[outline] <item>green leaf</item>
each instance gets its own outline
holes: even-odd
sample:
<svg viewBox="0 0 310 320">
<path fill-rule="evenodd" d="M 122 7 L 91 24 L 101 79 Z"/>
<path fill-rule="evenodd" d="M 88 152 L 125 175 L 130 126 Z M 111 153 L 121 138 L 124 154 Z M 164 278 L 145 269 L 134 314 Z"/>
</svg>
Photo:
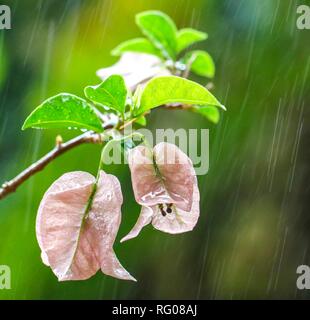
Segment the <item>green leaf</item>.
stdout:
<svg viewBox="0 0 310 320">
<path fill-rule="evenodd" d="M 220 118 L 220 114 L 218 108 L 213 106 L 193 106 L 190 110 L 203 116 L 212 122 L 216 124 L 217 124 Z"/>
<path fill-rule="evenodd" d="M 146 118 L 144 117 L 146 116 L 143 116 L 139 117 L 136 121 L 135 119 L 135 123 L 136 123 L 142 126 L 146 126 L 147 122 Z"/>
<path fill-rule="evenodd" d="M 161 52 L 148 40 L 144 38 L 135 38 L 137 39 L 133 39 L 123 42 L 113 49 L 111 53 L 115 56 L 119 56 L 126 52 L 134 52 L 145 53 L 155 55 L 159 57 L 162 57 Z"/>
<path fill-rule="evenodd" d="M 179 30 L 177 33 L 177 50 L 178 54 L 180 52 L 189 46 L 197 42 L 201 41 L 206 40 L 208 36 L 207 33 L 202 32 L 191 28 L 186 28 Z"/>
<path fill-rule="evenodd" d="M 167 15 L 159 11 L 152 10 L 140 13 L 136 15 L 136 22 L 142 31 L 150 40 L 154 45 L 157 48 L 162 52 L 165 58 L 175 59 L 177 51 L 177 38 L 176 40 L 177 29 L 172 19 Z"/>
<path fill-rule="evenodd" d="M 182 103 L 188 105 L 213 105 L 225 109 L 225 107 L 204 87 L 197 83 L 180 77 L 172 76 L 163 76 L 161 77 L 157 77 L 149 81 L 145 87 L 141 95 L 140 104 L 139 108 L 135 109 L 134 112 L 137 115 L 145 112 L 146 111 L 161 105 L 172 103 Z"/>
<path fill-rule="evenodd" d="M 210 78 L 213 78 L 215 73 L 215 66 L 214 62 L 212 58 L 207 52 L 199 50 L 195 50 L 197 51 L 192 51 L 187 53 L 183 59 L 183 63 L 188 64 L 188 62 L 191 66 L 190 69 L 195 73 L 198 75 Z"/>
<path fill-rule="evenodd" d="M 95 103 L 105 106 L 124 114 L 125 110 L 127 91 L 125 83 L 123 77 L 118 75 L 112 75 L 99 85 L 95 86 L 89 86 L 85 88 L 84 92 L 86 97 Z"/>
<path fill-rule="evenodd" d="M 31 113 L 25 121 L 22 128 L 23 130 L 30 128 L 44 129 L 69 127 L 92 130 L 98 132 L 103 132 L 102 124 L 92 107 L 83 99 L 74 95 L 66 93 L 62 93 L 46 100 Z"/>
</svg>

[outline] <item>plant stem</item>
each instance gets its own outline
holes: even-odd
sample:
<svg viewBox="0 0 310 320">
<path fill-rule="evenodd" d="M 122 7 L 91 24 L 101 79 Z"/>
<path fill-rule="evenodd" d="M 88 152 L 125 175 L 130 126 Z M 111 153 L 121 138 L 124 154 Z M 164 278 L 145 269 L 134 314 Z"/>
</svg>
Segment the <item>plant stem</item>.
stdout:
<svg viewBox="0 0 310 320">
<path fill-rule="evenodd" d="M 10 194 L 16 191 L 18 187 L 31 177 L 38 172 L 42 170 L 51 162 L 56 158 L 61 155 L 67 151 L 72 149 L 84 143 L 101 144 L 103 139 L 101 134 L 96 133 L 88 131 L 64 143 L 61 142 L 61 138 L 59 137 L 56 138 L 56 146 L 48 153 L 19 174 L 16 177 L 9 181 L 4 183 L 0 188 L 0 200 L 4 198 Z M 169 109 L 186 109 L 188 106 L 178 104 L 174 105 L 163 105 L 162 107 Z M 105 130 L 114 128 L 115 124 L 107 122 L 104 126 Z M 123 129 L 132 122 L 130 121 L 127 123 L 122 123 L 121 129 Z"/>
<path fill-rule="evenodd" d="M 15 192 L 18 187 L 24 182 L 36 173 L 42 170 L 51 162 L 56 158 L 61 155 L 67 151 L 72 149 L 82 144 L 87 143 L 92 143 L 97 144 L 102 143 L 102 138 L 101 134 L 91 132 L 87 132 L 70 140 L 64 143 L 56 143 L 55 148 L 48 153 L 19 174 L 16 177 L 9 181 L 4 183 L 0 189 L 0 199 L 2 199 L 11 193 Z"/>
</svg>

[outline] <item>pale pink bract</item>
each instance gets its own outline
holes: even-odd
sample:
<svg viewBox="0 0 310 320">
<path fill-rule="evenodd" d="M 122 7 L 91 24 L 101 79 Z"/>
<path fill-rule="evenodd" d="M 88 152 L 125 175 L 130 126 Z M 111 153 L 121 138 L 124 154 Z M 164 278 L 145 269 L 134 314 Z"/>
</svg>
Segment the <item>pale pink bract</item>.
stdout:
<svg viewBox="0 0 310 320">
<path fill-rule="evenodd" d="M 91 277 L 100 269 L 106 274 L 121 279 L 136 281 L 120 264 L 113 250 L 113 246 L 119 227 L 121 219 L 121 206 L 123 201 L 120 184 L 117 178 L 101 171 L 91 208 L 85 218 L 87 203 L 92 192 L 95 180 L 91 174 L 80 171 L 67 173 L 54 182 L 45 194 L 39 207 L 36 226 L 37 239 L 42 252 L 41 256 L 44 263 L 49 265 L 60 281 L 71 280 L 82 280 Z"/>
<path fill-rule="evenodd" d="M 131 150 L 128 156 L 128 160 L 131 172 L 132 183 L 136 201 L 142 205 L 141 213 L 136 224 L 127 236 L 120 241 L 124 241 L 136 237 L 144 226 L 150 223 L 157 229 L 165 232 L 173 234 L 191 231 L 195 226 L 198 220 L 200 212 L 199 207 L 200 196 L 195 173 L 192 162 L 186 154 L 173 144 L 163 142 L 155 146 L 153 150 L 143 146 L 139 146 Z"/>
<path fill-rule="evenodd" d="M 133 91 L 138 86 L 155 77 L 160 76 L 171 75 L 171 73 L 164 67 L 162 62 L 159 58 L 155 56 L 150 54 L 130 52 L 125 52 L 115 64 L 109 67 L 100 69 L 97 71 L 97 75 L 104 81 L 110 76 L 114 74 L 122 75 L 128 88 Z"/>
</svg>

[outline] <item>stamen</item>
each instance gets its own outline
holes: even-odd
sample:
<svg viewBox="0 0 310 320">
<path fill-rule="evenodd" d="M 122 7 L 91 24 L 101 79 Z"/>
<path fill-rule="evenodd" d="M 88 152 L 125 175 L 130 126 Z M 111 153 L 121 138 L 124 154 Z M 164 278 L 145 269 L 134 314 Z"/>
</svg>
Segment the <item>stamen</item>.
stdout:
<svg viewBox="0 0 310 320">
<path fill-rule="evenodd" d="M 170 214 L 171 212 L 172 214 L 172 208 L 171 210 L 172 204 L 173 203 L 169 203 L 168 205 L 167 203 L 167 207 L 166 212 Z"/>
<path fill-rule="evenodd" d="M 162 216 L 166 216 L 166 210 L 165 212 L 163 204 L 159 204 L 158 206 L 160 211 L 162 215 Z"/>
</svg>

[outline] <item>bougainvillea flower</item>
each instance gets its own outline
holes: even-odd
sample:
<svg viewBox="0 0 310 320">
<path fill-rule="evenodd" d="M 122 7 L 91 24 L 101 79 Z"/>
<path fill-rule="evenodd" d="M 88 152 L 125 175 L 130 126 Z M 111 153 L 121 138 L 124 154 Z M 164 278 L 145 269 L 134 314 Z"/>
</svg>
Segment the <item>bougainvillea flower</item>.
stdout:
<svg viewBox="0 0 310 320">
<path fill-rule="evenodd" d="M 122 266 L 118 260 L 113 250 L 113 246 L 121 220 L 121 207 L 123 200 L 121 189 L 118 179 L 114 176 L 101 171 L 90 210 L 86 209 L 96 180 L 91 174 L 80 171 L 67 173 L 54 182 L 44 195 L 39 208 L 36 225 L 36 232 L 43 262 L 51 268 L 60 281 L 71 280 L 81 280 L 89 278 L 99 270 L 106 274 L 120 279 L 135 280 Z"/>
<path fill-rule="evenodd" d="M 124 77 L 126 85 L 130 89 L 134 91 L 138 84 L 141 84 L 146 81 L 154 77 L 159 76 L 170 75 L 170 73 L 163 65 L 162 61 L 158 57 L 148 54 L 140 53 L 126 52 L 121 56 L 120 60 L 110 67 L 99 69 L 96 74 L 104 81 L 111 75 L 118 74 Z"/>
<path fill-rule="evenodd" d="M 173 234 L 191 231 L 196 224 L 199 217 L 199 204 L 200 196 L 195 173 L 191 160 L 178 148 L 175 145 L 167 143 L 160 143 L 151 150 L 144 146 L 139 146 L 129 151 L 128 160 L 131 172 L 132 183 L 136 201 L 142 205 L 141 213 L 136 224 L 129 234 L 120 241 L 124 241 L 136 237 L 144 226 L 150 223 L 157 229 L 165 232 Z"/>
</svg>

